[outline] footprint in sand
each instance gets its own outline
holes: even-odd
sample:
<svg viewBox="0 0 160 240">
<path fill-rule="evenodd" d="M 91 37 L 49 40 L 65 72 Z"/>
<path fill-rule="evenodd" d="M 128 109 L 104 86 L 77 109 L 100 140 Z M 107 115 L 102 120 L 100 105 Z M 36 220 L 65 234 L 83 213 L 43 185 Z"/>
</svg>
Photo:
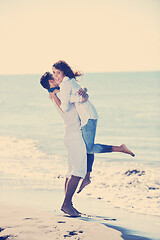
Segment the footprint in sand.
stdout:
<svg viewBox="0 0 160 240">
<path fill-rule="evenodd" d="M 68 233 L 68 235 L 64 235 L 64 237 L 70 237 L 76 235 L 78 235 L 78 233 L 82 233 L 84 232 L 80 230 L 79 232 L 75 231 L 67 231 Z"/>
</svg>

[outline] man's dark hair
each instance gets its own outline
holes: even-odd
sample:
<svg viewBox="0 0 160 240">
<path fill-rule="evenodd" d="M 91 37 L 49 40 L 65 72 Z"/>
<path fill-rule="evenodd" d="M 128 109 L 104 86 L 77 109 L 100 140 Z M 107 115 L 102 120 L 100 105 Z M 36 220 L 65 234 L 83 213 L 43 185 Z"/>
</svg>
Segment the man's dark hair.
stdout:
<svg viewBox="0 0 160 240">
<path fill-rule="evenodd" d="M 53 77 L 51 73 L 49 72 L 45 72 L 44 76 L 43 74 L 42 77 L 40 79 L 40 83 L 45 89 L 49 89 L 50 87 L 49 80 L 53 79 Z"/>
</svg>

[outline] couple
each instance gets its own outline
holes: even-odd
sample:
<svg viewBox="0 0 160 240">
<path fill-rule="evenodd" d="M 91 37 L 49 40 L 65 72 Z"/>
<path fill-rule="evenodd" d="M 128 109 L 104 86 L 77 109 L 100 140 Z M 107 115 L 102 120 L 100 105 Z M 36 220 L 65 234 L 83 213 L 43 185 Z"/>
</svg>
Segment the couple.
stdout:
<svg viewBox="0 0 160 240">
<path fill-rule="evenodd" d="M 66 175 L 65 186 L 65 196 L 64 201 L 61 208 L 62 211 L 70 215 L 75 217 L 80 216 L 80 212 L 74 208 L 72 202 L 72 198 L 78 186 L 79 182 L 81 178 L 83 179 L 79 189 L 78 193 L 82 191 L 82 189 L 90 183 L 90 174 L 92 171 L 92 167 L 94 159 L 94 153 L 117 152 L 122 152 L 130 155 L 134 157 L 134 154 L 123 144 L 120 146 L 115 146 L 98 144 L 94 144 L 94 142 L 96 131 L 98 115 L 95 108 L 88 99 L 88 94 L 86 93 L 87 89 L 82 89 L 76 81 L 76 77 L 82 74 L 78 72 L 73 72 L 70 66 L 64 61 L 59 61 L 54 64 L 52 68 L 53 74 L 47 72 L 41 77 L 40 81 L 41 85 L 49 91 L 50 97 L 55 104 L 58 111 L 62 117 L 64 121 L 65 131 L 64 141 L 68 151 L 68 171 Z"/>
</svg>

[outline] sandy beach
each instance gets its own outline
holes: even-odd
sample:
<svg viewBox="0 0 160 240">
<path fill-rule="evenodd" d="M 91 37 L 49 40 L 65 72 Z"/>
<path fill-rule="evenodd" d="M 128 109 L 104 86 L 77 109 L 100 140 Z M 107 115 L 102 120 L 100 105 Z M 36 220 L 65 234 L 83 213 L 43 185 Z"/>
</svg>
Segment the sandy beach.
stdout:
<svg viewBox="0 0 160 240">
<path fill-rule="evenodd" d="M 1 204 L 0 207 L 0 211 L 1 215 L 0 220 L 0 240 L 4 239 L 13 240 L 13 239 L 20 240 L 47 240 L 52 239 L 58 240 L 67 239 L 71 237 L 71 239 L 80 240 L 91 240 L 95 239 L 108 240 L 112 239 L 113 240 L 118 240 L 122 239 L 120 232 L 113 229 L 107 227 L 102 224 L 93 222 L 89 222 L 83 221 L 77 218 L 72 218 L 63 216 L 58 216 L 53 213 L 48 213 L 48 212 L 33 208 L 18 206 L 13 206 Z"/>
<path fill-rule="evenodd" d="M 64 195 L 63 190 L 27 190 L 13 189 L 15 190 L 5 190 L 1 189 L 0 208 L 0 228 L 5 230 L 0 232 L 0 238 L 4 240 L 4 236 L 9 236 L 14 235 L 14 237 L 8 239 L 50 239 L 49 237 L 54 235 L 58 238 L 51 237 L 51 239 L 65 239 L 68 237 L 62 238 L 65 235 L 70 234 L 71 239 L 103 239 L 99 237 L 102 232 L 105 237 L 104 239 L 115 239 L 113 238 L 107 238 L 109 233 L 117 238 L 117 234 L 113 235 L 115 229 L 119 231 L 118 239 L 133 240 L 159 240 L 159 218 L 145 215 L 139 215 L 127 212 L 120 209 L 107 207 L 105 203 L 102 199 L 83 198 L 78 195 L 74 197 L 74 205 L 83 215 L 79 218 L 70 218 L 62 212 L 60 210 Z M 41 229 L 42 233 L 39 235 L 45 238 L 39 238 L 36 234 Z M 28 238 L 22 238 L 22 234 L 26 237 L 29 232 L 31 232 Z M 52 231 L 49 235 L 45 235 L 47 231 Z M 42 228 L 43 224 L 47 228 Z M 30 238 L 30 235 L 36 237 Z M 87 233 L 87 237 L 83 238 Z M 21 237 L 19 238 L 15 238 L 15 236 Z M 64 224 L 58 224 L 62 222 Z M 32 228 L 28 230 L 30 226 Z M 59 233 L 56 233 L 57 229 Z M 83 235 L 80 231 L 83 231 Z"/>
</svg>

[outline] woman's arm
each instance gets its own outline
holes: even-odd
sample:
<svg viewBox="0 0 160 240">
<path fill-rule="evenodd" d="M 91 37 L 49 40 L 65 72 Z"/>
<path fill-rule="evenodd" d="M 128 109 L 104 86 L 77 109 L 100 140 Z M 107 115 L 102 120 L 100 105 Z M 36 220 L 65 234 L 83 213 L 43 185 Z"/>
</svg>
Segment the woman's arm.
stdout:
<svg viewBox="0 0 160 240">
<path fill-rule="evenodd" d="M 55 102 L 58 107 L 62 110 L 60 107 L 61 106 L 61 102 L 59 98 L 57 97 L 56 93 L 60 91 L 58 90 L 54 90 L 53 92 L 49 94 L 49 98 L 50 97 L 52 101 L 53 98 Z"/>
</svg>

